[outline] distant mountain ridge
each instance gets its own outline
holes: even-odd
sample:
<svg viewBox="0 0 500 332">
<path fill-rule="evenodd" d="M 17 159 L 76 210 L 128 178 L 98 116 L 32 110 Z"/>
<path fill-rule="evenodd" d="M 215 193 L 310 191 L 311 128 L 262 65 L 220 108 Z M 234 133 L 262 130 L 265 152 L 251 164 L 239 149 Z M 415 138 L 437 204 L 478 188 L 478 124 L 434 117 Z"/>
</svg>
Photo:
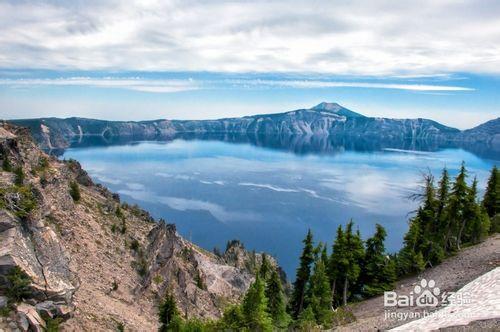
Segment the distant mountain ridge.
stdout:
<svg viewBox="0 0 500 332">
<path fill-rule="evenodd" d="M 396 119 L 364 116 L 335 103 L 323 102 L 311 108 L 294 110 L 282 113 L 254 115 L 237 118 L 228 118 L 213 120 L 160 120 L 138 121 L 108 121 L 73 117 L 65 119 L 55 118 L 23 119 L 9 121 L 16 124 L 28 127 L 42 148 L 48 149 L 68 147 L 72 141 L 78 140 L 85 136 L 120 137 L 141 140 L 168 139 L 180 133 L 226 133 L 246 135 L 286 135 L 329 136 L 374 139 L 408 140 L 459 141 L 500 145 L 500 117 L 477 127 L 463 131 L 443 125 L 435 121 L 427 119 Z"/>
</svg>

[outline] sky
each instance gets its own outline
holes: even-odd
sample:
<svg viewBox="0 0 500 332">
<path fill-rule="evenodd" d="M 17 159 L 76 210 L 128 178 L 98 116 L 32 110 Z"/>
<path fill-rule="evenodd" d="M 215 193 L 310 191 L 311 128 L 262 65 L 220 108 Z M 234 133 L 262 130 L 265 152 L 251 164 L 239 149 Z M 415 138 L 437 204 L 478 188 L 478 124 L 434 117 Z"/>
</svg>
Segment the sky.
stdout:
<svg viewBox="0 0 500 332">
<path fill-rule="evenodd" d="M 236 1 L 72 0 L 0 0 L 0 118 L 65 117 L 76 116 L 116 120 L 181 119 L 207 119 L 279 112 L 311 107 L 323 101 L 336 102 L 363 115 L 399 118 L 430 118 L 450 126 L 465 129 L 500 116 L 500 0 L 349 1 L 317 0 Z"/>
</svg>

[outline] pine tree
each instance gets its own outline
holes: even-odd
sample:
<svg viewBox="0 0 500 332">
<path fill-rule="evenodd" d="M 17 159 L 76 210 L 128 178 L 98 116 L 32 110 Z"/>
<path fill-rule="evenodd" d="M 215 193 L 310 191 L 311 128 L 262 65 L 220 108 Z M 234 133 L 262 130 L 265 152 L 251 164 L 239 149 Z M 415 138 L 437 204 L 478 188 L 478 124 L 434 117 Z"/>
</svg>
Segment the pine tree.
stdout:
<svg viewBox="0 0 500 332">
<path fill-rule="evenodd" d="M 316 260 L 312 276 L 308 285 L 308 297 L 310 306 L 314 313 L 317 323 L 322 324 L 326 324 L 331 315 L 332 300 L 329 279 L 327 275 L 325 265 L 321 255 Z"/>
<path fill-rule="evenodd" d="M 266 254 L 264 252 L 262 255 L 262 259 L 260 267 L 258 272 L 261 278 L 265 281 L 268 279 L 271 272 L 272 268 Z"/>
<path fill-rule="evenodd" d="M 171 331 L 175 331 L 179 330 L 181 321 L 180 315 L 177 307 L 175 299 L 170 290 L 167 290 L 163 301 L 160 305 L 159 310 L 159 321 L 161 325 L 159 330 L 162 332 Z"/>
<path fill-rule="evenodd" d="M 306 238 L 303 240 L 304 246 L 300 259 L 300 264 L 296 274 L 296 279 L 293 285 L 294 286 L 290 304 L 292 316 L 295 318 L 297 318 L 301 312 L 306 306 L 305 300 L 305 296 L 306 286 L 309 280 L 310 276 L 311 265 L 314 260 L 314 256 L 313 239 L 312 233 L 309 229 Z"/>
<path fill-rule="evenodd" d="M 328 273 L 331 287 L 332 295 L 331 295 L 334 306 L 336 306 L 340 303 L 340 299 L 339 292 L 337 292 L 342 280 L 344 280 L 345 271 L 347 270 L 347 266 L 349 263 L 346 256 L 345 239 L 344 233 L 341 225 L 339 225 L 337 229 L 336 237 L 332 246 L 332 252 L 328 264 Z"/>
<path fill-rule="evenodd" d="M 420 272 L 425 266 L 422 253 L 418 251 L 419 240 L 421 236 L 420 225 L 419 223 L 413 222 L 413 218 L 410 222 L 409 230 L 404 237 L 404 243 L 403 247 L 400 251 L 397 256 L 397 275 L 402 276 L 416 272 Z"/>
<path fill-rule="evenodd" d="M 491 170 L 491 174 L 488 181 L 482 204 L 486 210 L 490 218 L 494 218 L 496 214 L 500 213 L 500 172 L 495 165 Z"/>
<path fill-rule="evenodd" d="M 287 327 L 290 322 L 290 318 L 286 311 L 285 297 L 280 277 L 276 269 L 273 269 L 270 274 L 267 284 L 265 294 L 268 300 L 267 309 L 268 307 L 268 312 L 273 322 L 273 324 L 276 328 L 283 329 Z"/>
<path fill-rule="evenodd" d="M 243 300 L 241 309 L 245 325 L 245 327 L 252 331 L 272 331 L 272 322 L 268 313 L 267 300 L 265 293 L 265 284 L 258 274 L 257 275 L 255 281 L 249 288 Z"/>
<path fill-rule="evenodd" d="M 467 221 L 465 214 L 465 211 L 469 202 L 469 192 L 470 190 L 466 182 L 467 174 L 464 163 L 463 162 L 461 168 L 454 182 L 450 196 L 450 201 L 448 209 L 448 230 L 445 244 L 448 251 L 460 249 L 460 234 Z"/>
<path fill-rule="evenodd" d="M 394 263 L 386 255 L 384 242 L 387 234 L 384 228 L 380 224 L 376 224 L 376 231 L 374 235 L 366 241 L 366 249 L 362 269 L 361 278 L 363 294 L 368 297 L 378 295 L 392 288 L 396 279 L 396 273 Z"/>
<path fill-rule="evenodd" d="M 360 271 L 361 270 L 360 265 L 362 260 L 364 256 L 364 250 L 363 243 L 360 236 L 359 231 L 355 233 L 352 232 L 353 223 L 352 220 L 346 226 L 345 236 L 345 240 L 346 250 L 345 255 L 347 259 L 348 264 L 345 273 L 343 283 L 343 305 L 346 306 L 347 304 L 349 293 L 349 287 L 355 285 L 359 277 Z"/>
<path fill-rule="evenodd" d="M 467 208 L 466 206 L 465 216 L 467 220 L 467 225 L 465 225 L 460 235 L 461 242 L 469 242 L 473 244 L 476 244 L 483 240 L 487 235 L 489 231 L 490 227 L 490 221 L 485 208 L 477 202 L 477 179 L 475 178 L 471 187 L 469 194 L 469 198 Z"/>
</svg>

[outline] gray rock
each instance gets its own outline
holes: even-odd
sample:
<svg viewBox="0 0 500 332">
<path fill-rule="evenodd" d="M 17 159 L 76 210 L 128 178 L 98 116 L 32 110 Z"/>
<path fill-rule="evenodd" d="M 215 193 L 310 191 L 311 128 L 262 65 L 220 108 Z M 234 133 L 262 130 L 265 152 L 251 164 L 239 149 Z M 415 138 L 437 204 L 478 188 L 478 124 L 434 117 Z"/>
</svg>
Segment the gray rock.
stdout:
<svg viewBox="0 0 500 332">
<path fill-rule="evenodd" d="M 54 303 L 53 301 L 47 301 L 36 304 L 35 307 L 37 311 L 43 319 L 54 318 L 58 313 L 58 308 Z"/>
<path fill-rule="evenodd" d="M 8 302 L 8 301 L 7 297 L 3 296 L 0 296 L 0 308 L 3 308 L 7 306 Z"/>
<path fill-rule="evenodd" d="M 18 322 L 21 326 L 24 332 L 29 330 L 37 332 L 42 332 L 45 330 L 46 324 L 45 322 L 38 313 L 35 308 L 36 307 L 23 303 L 22 303 L 17 306 L 16 311 L 17 309 Z M 26 320 L 28 322 L 28 326 L 25 330 L 26 324 Z"/>
</svg>

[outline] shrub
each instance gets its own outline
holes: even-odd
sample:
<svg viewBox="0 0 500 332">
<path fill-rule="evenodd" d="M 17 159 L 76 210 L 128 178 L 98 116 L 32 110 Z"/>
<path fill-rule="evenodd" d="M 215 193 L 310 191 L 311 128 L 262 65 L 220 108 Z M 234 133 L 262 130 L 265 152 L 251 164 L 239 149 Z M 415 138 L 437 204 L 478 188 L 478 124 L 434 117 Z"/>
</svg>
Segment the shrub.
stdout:
<svg viewBox="0 0 500 332">
<path fill-rule="evenodd" d="M 31 278 L 20 268 L 16 266 L 5 275 L 6 281 L 6 288 L 5 293 L 7 297 L 11 303 L 16 303 L 27 297 L 31 296 L 31 290 L 30 286 L 31 282 Z"/>
<path fill-rule="evenodd" d="M 14 170 L 15 177 L 14 184 L 17 186 L 21 186 L 24 184 L 25 176 L 21 165 Z"/>
<path fill-rule="evenodd" d="M 35 209 L 37 204 L 34 196 L 32 190 L 31 186 L 14 186 L 7 188 L 0 188 L 0 208 L 3 208 L 13 212 L 16 216 L 22 219 L 26 218 L 31 211 Z"/>
<path fill-rule="evenodd" d="M 70 184 L 70 196 L 72 197 L 73 201 L 77 202 L 80 201 L 81 197 L 80 189 L 78 183 L 74 181 L 73 180 Z"/>
<path fill-rule="evenodd" d="M 130 249 L 134 251 L 134 252 L 138 252 L 140 247 L 140 244 L 138 240 L 137 239 L 133 239 L 131 242 L 130 247 Z"/>
<path fill-rule="evenodd" d="M 54 318 L 47 317 L 49 318 L 45 319 L 46 323 L 46 327 L 45 331 L 48 332 L 57 332 L 60 330 L 59 326 L 62 322 L 64 320 L 60 317 Z"/>
<path fill-rule="evenodd" d="M 163 277 L 161 275 L 157 275 L 153 278 L 153 282 L 156 284 L 161 284 L 163 281 Z"/>
<path fill-rule="evenodd" d="M 12 170 L 12 165 L 6 153 L 4 153 L 3 160 L 3 162 L 2 166 L 3 170 L 7 172 L 11 172 Z"/>
</svg>

